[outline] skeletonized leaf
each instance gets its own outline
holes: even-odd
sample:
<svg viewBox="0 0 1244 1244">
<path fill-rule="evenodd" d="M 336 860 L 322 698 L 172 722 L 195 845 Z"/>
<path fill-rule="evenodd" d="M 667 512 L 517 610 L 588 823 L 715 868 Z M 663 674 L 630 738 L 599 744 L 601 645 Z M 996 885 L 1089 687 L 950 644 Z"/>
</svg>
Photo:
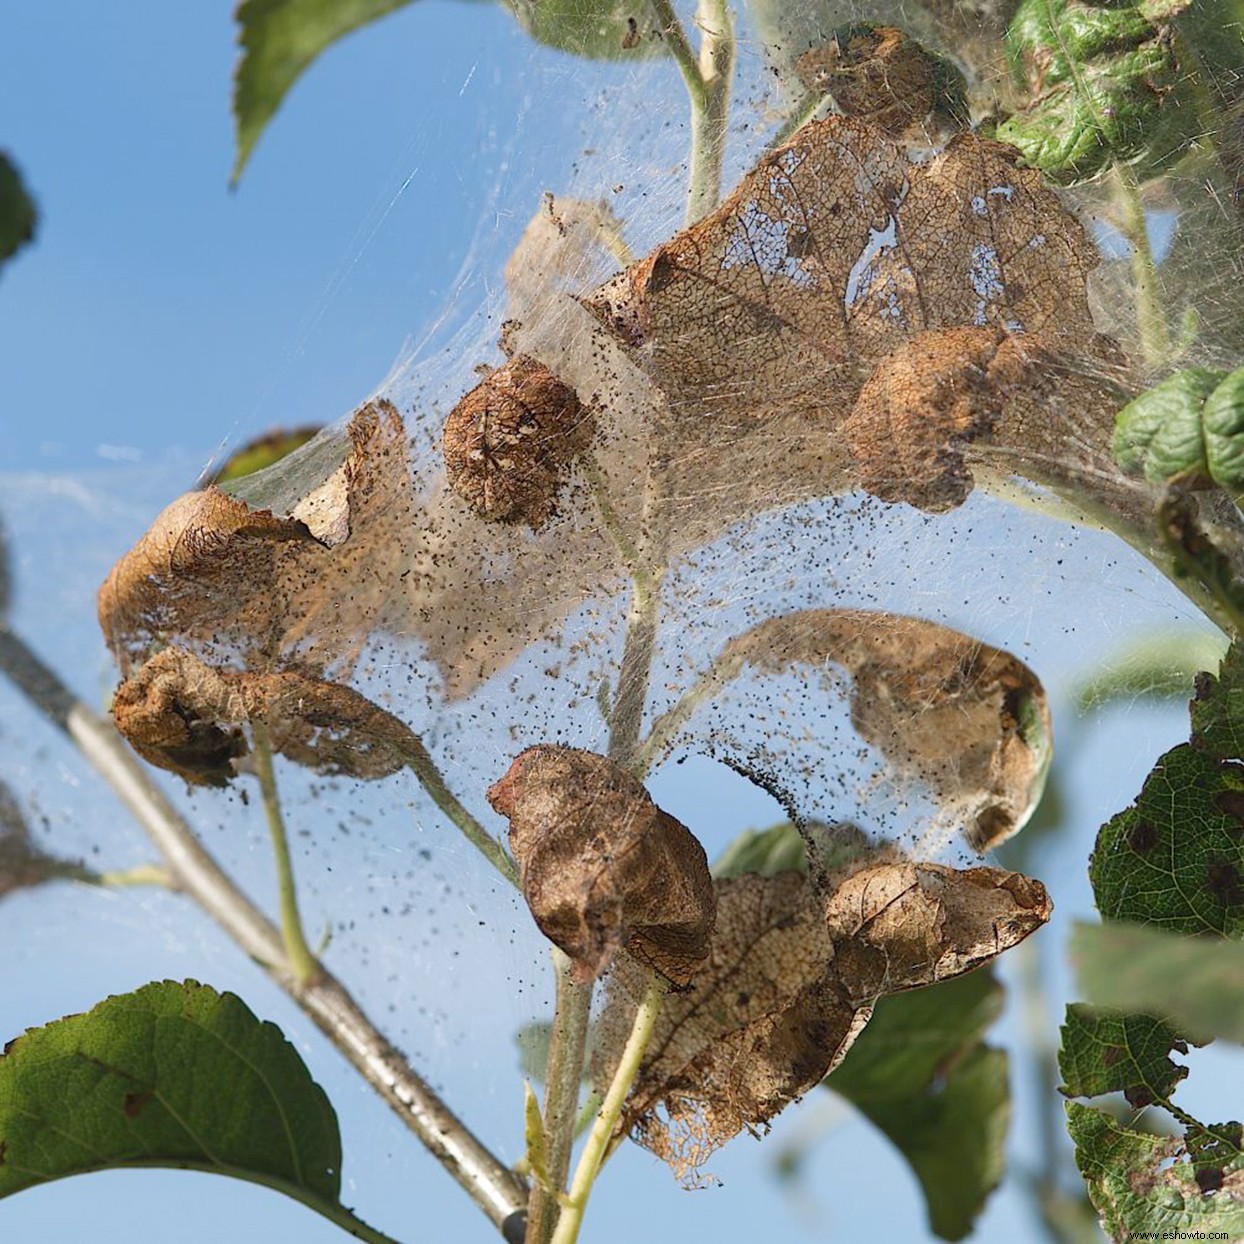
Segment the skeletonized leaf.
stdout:
<svg viewBox="0 0 1244 1244">
<path fill-rule="evenodd" d="M 266 671 L 296 656 L 299 667 L 316 672 L 333 663 L 347 669 L 370 631 L 384 624 L 386 611 L 405 588 L 398 577 L 410 547 L 405 533 L 412 519 L 408 451 L 398 412 L 387 402 L 377 401 L 362 407 L 350 420 L 344 445 L 330 437 L 308 443 L 269 471 L 237 481 L 229 493 L 210 487 L 175 500 L 113 569 L 99 592 L 100 625 L 124 675 L 171 638 L 215 665 L 233 665 Z M 278 490 L 280 480 L 296 480 L 286 505 Z M 312 463 L 314 484 L 306 486 L 302 468 Z M 322 461 L 326 448 L 336 457 Z"/>
<path fill-rule="evenodd" d="M 189 981 L 156 983 L 104 1001 L 87 1014 L 66 1017 L 10 1041 L 0 1063 L 0 1197 L 64 1176 L 109 1168 L 164 1166 L 202 1170 L 254 1181 L 283 1192 L 320 1211 L 340 1211 L 341 1147 L 334 1109 L 297 1054 L 274 1024 L 260 1022 L 236 996 Z"/>
<path fill-rule="evenodd" d="M 579 981 L 596 979 L 624 944 L 634 957 L 680 986 L 686 984 L 706 958 L 715 905 L 706 856 L 694 834 L 655 805 L 639 781 L 604 757 L 576 749 L 545 745 L 525 750 L 487 794 L 492 807 L 510 821 L 509 842 L 519 868 L 521 889 L 542 932 L 571 957 Z"/>
<path fill-rule="evenodd" d="M 192 784 L 223 786 L 235 776 L 234 762 L 251 749 L 241 727 L 249 723 L 265 725 L 274 750 L 318 772 L 379 779 L 400 769 L 422 746 L 406 725 L 353 689 L 294 670 L 265 673 L 242 673 L 212 668 L 183 648 L 170 647 L 154 655 L 119 687 L 113 699 L 113 716 L 119 730 L 146 761 L 178 774 Z"/>
<path fill-rule="evenodd" d="M 1115 1244 L 1124 1244 L 1144 1232 L 1221 1233 L 1218 1238 L 1239 1239 L 1244 1233 L 1244 1154 L 1227 1151 L 1208 1163 L 1200 1161 L 1187 1141 L 1129 1130 L 1100 1110 L 1071 1101 L 1067 1105 L 1068 1130 L 1076 1146 L 1076 1160 L 1105 1229 Z"/>
<path fill-rule="evenodd" d="M 621 1125 L 685 1179 L 739 1130 L 759 1128 L 821 1080 L 842 1060 L 881 996 L 943 980 L 987 962 L 1048 920 L 1050 903 L 1041 884 L 1019 875 L 978 868 L 962 873 L 937 865 L 913 863 L 884 854 L 858 865 L 827 895 L 819 895 L 805 876 L 790 871 L 770 878 L 751 873 L 717 881 L 717 917 L 709 960 L 685 992 L 666 998 Z M 645 985 L 643 966 L 622 954 L 615 965 L 593 1055 L 593 1078 L 598 1088 L 608 1083 Z"/>
<path fill-rule="evenodd" d="M 965 133 L 931 159 L 918 164 L 880 129 L 861 120 L 836 117 L 804 126 L 790 142 L 767 155 L 716 212 L 671 239 L 589 296 L 584 304 L 633 349 L 680 413 L 714 415 L 713 419 L 683 419 L 673 426 L 682 439 L 698 426 L 715 455 L 778 416 L 798 417 L 821 431 L 820 458 L 806 464 L 826 481 L 854 468 L 868 489 L 921 505 L 957 441 L 985 442 L 1004 451 L 996 463 L 978 455 L 980 467 L 1053 479 L 1063 461 L 1104 454 L 1119 394 L 1099 377 L 1122 363 L 1106 342 L 1095 339 L 1084 282 L 1099 259 L 1081 227 L 1033 172 L 1015 167 L 1015 149 Z M 936 419 L 934 428 L 884 398 L 912 389 Z M 972 477 L 957 467 L 955 487 L 934 489 L 933 509 L 961 500 Z M 897 448 L 904 453 L 883 481 L 874 463 Z M 923 376 L 924 356 L 943 360 L 941 375 Z M 840 447 L 833 443 L 843 422 L 851 432 Z M 1071 426 L 1076 430 L 1076 450 L 1063 443 Z M 905 346 L 916 353 L 887 359 Z"/>
<path fill-rule="evenodd" d="M 232 179 L 236 184 L 258 140 L 296 79 L 326 48 L 353 31 L 404 6 L 411 0 L 243 0 L 236 11 L 242 55 L 235 70 L 233 109 L 235 121 L 237 154 Z"/>
</svg>

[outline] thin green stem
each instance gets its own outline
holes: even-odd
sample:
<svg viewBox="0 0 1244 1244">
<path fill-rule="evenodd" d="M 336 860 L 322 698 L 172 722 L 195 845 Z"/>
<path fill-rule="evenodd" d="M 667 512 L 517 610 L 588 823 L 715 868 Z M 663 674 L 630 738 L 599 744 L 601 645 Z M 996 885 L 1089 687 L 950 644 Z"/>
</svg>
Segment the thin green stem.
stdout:
<svg viewBox="0 0 1244 1244">
<path fill-rule="evenodd" d="M 500 842 L 489 833 L 462 804 L 448 787 L 433 758 L 416 735 L 412 731 L 403 746 L 403 755 L 407 764 L 438 808 L 489 861 L 500 874 L 513 885 L 518 886 L 518 873 L 514 862 Z"/>
<path fill-rule="evenodd" d="M 655 575 L 645 578 L 635 577 L 625 635 L 622 659 L 619 669 L 617 692 L 610 717 L 609 756 L 624 768 L 634 768 L 637 759 L 639 739 L 650 679 L 658 619 L 660 577 Z"/>
<path fill-rule="evenodd" d="M 550 1183 L 547 1189 L 534 1179 L 529 1202 L 527 1244 L 546 1244 L 551 1238 L 559 1216 L 557 1194 L 566 1184 L 577 1124 L 579 1088 L 584 1063 L 592 994 L 591 984 L 581 985 L 573 981 L 571 961 L 563 952 L 555 948 L 553 954 L 556 967 L 556 1006 L 545 1077 L 544 1125 L 547 1147 L 546 1168 Z"/>
<path fill-rule="evenodd" d="M 1159 370 L 1169 358 L 1171 347 L 1168 327 L 1139 184 L 1132 169 L 1124 164 L 1115 164 L 1114 171 L 1118 191 L 1117 202 L 1118 225 L 1130 247 L 1138 333 L 1145 367 L 1152 371 Z"/>
<path fill-rule="evenodd" d="M 0 622 L 0 670 L 50 722 L 64 732 L 147 833 L 178 885 L 306 1014 L 481 1209 L 508 1242 L 516 1240 L 524 1219 L 527 1189 L 464 1124 L 367 1017 L 342 984 L 325 969 L 311 983 L 301 986 L 283 964 L 281 935 L 217 863 L 123 741 L 113 725 L 85 706 L 23 640 Z"/>
<path fill-rule="evenodd" d="M 699 75 L 704 88 L 699 98 L 692 94 L 690 169 L 686 221 L 691 224 L 711 212 L 719 202 L 736 47 L 732 15 L 725 0 L 698 0 L 697 23 L 701 32 Z"/>
<path fill-rule="evenodd" d="M 266 724 L 253 721 L 254 743 L 253 758 L 274 853 L 278 882 L 280 921 L 288 968 L 298 984 L 304 986 L 316 978 L 321 969 L 305 938 L 298 908 L 292 862 L 275 777 L 270 740 Z"/>
<path fill-rule="evenodd" d="M 641 777 L 646 774 L 669 740 L 703 702 L 719 691 L 721 687 L 735 677 L 742 664 L 741 657 L 730 655 L 724 655 L 717 658 L 705 673 L 667 710 L 655 721 L 648 735 L 639 746 L 635 754 L 634 771 Z"/>
<path fill-rule="evenodd" d="M 792 138 L 804 125 L 829 109 L 832 101 L 829 95 L 809 91 L 800 102 L 796 109 L 779 128 L 768 144 L 770 150 L 781 146 Z"/>
<path fill-rule="evenodd" d="M 684 80 L 693 108 L 702 107 L 705 87 L 697 58 L 670 0 L 650 0 L 652 10 L 660 27 L 662 37 Z"/>
<path fill-rule="evenodd" d="M 562 1210 L 551 1244 L 575 1244 L 594 1182 L 613 1138 L 627 1096 L 640 1070 L 644 1053 L 653 1031 L 665 993 L 664 981 L 655 973 L 651 973 L 646 993 L 637 1010 L 632 1029 L 614 1076 L 580 1158 L 569 1193 Z"/>
<path fill-rule="evenodd" d="M 179 888 L 175 879 L 169 870 L 158 865 L 146 864 L 122 870 L 113 870 L 94 874 L 90 881 L 99 886 L 109 888 L 124 888 L 134 886 L 151 886 L 169 889 Z"/>
</svg>

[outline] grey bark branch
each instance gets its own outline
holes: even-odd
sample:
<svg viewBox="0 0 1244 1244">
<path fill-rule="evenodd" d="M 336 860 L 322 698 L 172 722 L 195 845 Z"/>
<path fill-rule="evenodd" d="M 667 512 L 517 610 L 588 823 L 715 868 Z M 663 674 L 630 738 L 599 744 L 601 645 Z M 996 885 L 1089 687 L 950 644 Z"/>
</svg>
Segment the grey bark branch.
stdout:
<svg viewBox="0 0 1244 1244">
<path fill-rule="evenodd" d="M 386 1102 L 512 1244 L 524 1238 L 527 1188 L 477 1139 L 364 1014 L 343 985 L 320 965 L 315 979 L 300 985 L 286 966 L 280 931 L 252 904 L 202 846 L 189 825 L 129 751 L 112 724 L 81 703 L 19 636 L 0 624 L 0 669 L 48 719 L 64 731 L 147 832 L 180 889 L 193 898 L 305 1013 Z"/>
</svg>

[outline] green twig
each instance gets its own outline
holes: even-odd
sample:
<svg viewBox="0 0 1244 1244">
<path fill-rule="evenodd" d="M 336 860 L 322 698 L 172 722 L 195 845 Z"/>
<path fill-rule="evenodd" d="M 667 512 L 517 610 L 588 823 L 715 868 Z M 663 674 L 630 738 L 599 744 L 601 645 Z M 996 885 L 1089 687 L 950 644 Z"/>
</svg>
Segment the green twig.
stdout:
<svg viewBox="0 0 1244 1244">
<path fill-rule="evenodd" d="M 553 952 L 557 986 L 555 1014 L 550 1038 L 545 1078 L 544 1129 L 547 1147 L 546 1164 L 549 1186 L 543 1187 L 539 1180 L 533 1180 L 528 1210 L 528 1244 L 548 1244 L 558 1220 L 557 1193 L 566 1186 L 577 1121 L 579 1090 L 584 1062 L 592 993 L 591 984 L 581 985 L 573 981 L 571 961 L 556 947 Z"/>
<path fill-rule="evenodd" d="M 645 775 L 671 738 L 702 703 L 714 695 L 728 682 L 736 676 L 743 663 L 737 655 L 723 654 L 716 659 L 705 673 L 668 709 L 655 721 L 647 736 L 637 749 L 633 768 L 639 776 Z"/>
<path fill-rule="evenodd" d="M 253 761 L 260 785 L 263 805 L 274 852 L 278 883 L 280 922 L 288 967 L 298 984 L 304 986 L 316 978 L 321 969 L 306 940 L 298 908 L 292 862 L 275 777 L 270 739 L 266 724 L 256 721 L 252 725 L 254 736 Z"/>
<path fill-rule="evenodd" d="M 697 11 L 697 23 L 701 32 L 699 72 L 704 91 L 700 98 L 692 96 L 690 172 L 686 215 L 687 224 L 693 223 L 712 211 L 719 201 L 736 46 L 733 27 L 733 18 L 726 0 L 700 0 Z"/>
<path fill-rule="evenodd" d="M 514 862 L 498 839 L 494 838 L 462 804 L 448 787 L 431 755 L 416 735 L 412 731 L 403 746 L 403 758 L 433 801 L 444 814 L 485 857 L 503 877 L 513 885 L 518 886 L 518 874 Z"/>
<path fill-rule="evenodd" d="M 652 9 L 660 28 L 661 35 L 682 76 L 694 109 L 703 106 L 705 86 L 696 56 L 670 0 L 650 0 Z"/>
<path fill-rule="evenodd" d="M 94 884 L 107 888 L 125 888 L 135 886 L 151 886 L 174 890 L 179 888 L 175 879 L 169 870 L 154 864 L 145 864 L 122 870 L 112 870 L 94 874 L 89 880 Z"/>
<path fill-rule="evenodd" d="M 1117 197 L 1117 223 L 1130 248 L 1138 333 L 1145 366 L 1151 371 L 1157 371 L 1168 361 L 1171 349 L 1168 327 L 1139 184 L 1131 167 L 1121 163 L 1113 167 L 1119 193 Z"/>
<path fill-rule="evenodd" d="M 614 1076 L 580 1158 L 569 1193 L 565 1200 L 552 1244 L 575 1244 L 592 1187 L 614 1135 L 627 1096 L 640 1070 L 643 1056 L 657 1019 L 665 993 L 664 981 L 655 973 L 651 973 L 646 993 L 637 1010 L 632 1029 Z"/>
</svg>

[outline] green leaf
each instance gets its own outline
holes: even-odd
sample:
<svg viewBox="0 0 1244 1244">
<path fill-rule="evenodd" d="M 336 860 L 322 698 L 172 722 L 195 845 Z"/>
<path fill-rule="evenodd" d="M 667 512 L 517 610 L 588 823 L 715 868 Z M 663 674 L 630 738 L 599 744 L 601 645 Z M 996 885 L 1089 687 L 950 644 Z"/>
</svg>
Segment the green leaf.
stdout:
<svg viewBox="0 0 1244 1244">
<path fill-rule="evenodd" d="M 1154 924 L 1175 932 L 1244 937 L 1244 772 L 1187 743 L 1163 755 L 1147 779 L 1135 805 L 1112 818 L 1099 832 L 1089 871 L 1099 912 L 1106 918 Z"/>
<path fill-rule="evenodd" d="M 951 981 L 883 999 L 842 1064 L 824 1084 L 854 1104 L 902 1153 L 921 1182 L 932 1231 L 945 1240 L 959 1240 L 968 1234 L 988 1195 L 1004 1175 L 1004 1145 L 1010 1110 L 1006 1053 L 981 1044 L 980 1038 L 1002 1009 L 1003 990 L 989 971 L 976 971 Z"/>
<path fill-rule="evenodd" d="M 1077 924 L 1070 950 L 1077 965 L 1082 989 L 1090 1001 L 1105 1007 L 1125 1007 L 1160 1016 L 1199 1044 L 1221 1036 L 1244 1044 L 1244 945 L 1215 939 L 1190 937 L 1140 925 L 1110 921 L 1100 925 Z"/>
<path fill-rule="evenodd" d="M 535 40 L 562 51 L 591 59 L 606 60 L 646 58 L 668 54 L 668 48 L 648 0 L 505 0 L 522 27 Z"/>
<path fill-rule="evenodd" d="M 0 265 L 12 257 L 24 245 L 34 239 L 37 215 L 36 208 L 25 187 L 17 169 L 6 153 L 0 151 Z"/>
<path fill-rule="evenodd" d="M 1173 1062 L 1168 1055 L 1173 1051 L 1186 1055 L 1188 1046 L 1171 1027 L 1155 1017 L 1100 1010 L 1079 1003 L 1069 1005 L 1061 1032 L 1062 1044 L 1059 1055 L 1059 1069 L 1064 1081 L 1061 1091 L 1070 1096 L 1093 1097 L 1112 1092 L 1122 1092 L 1132 1106 L 1140 1107 L 1168 1099 L 1189 1069 Z"/>
<path fill-rule="evenodd" d="M 1196 695 L 1191 705 L 1191 718 L 1194 741 L 1200 750 L 1224 761 L 1244 758 L 1244 648 L 1238 641 L 1232 644 L 1221 663 L 1217 677 L 1205 673 L 1196 683 Z"/>
<path fill-rule="evenodd" d="M 1117 416 L 1112 443 L 1113 452 L 1122 469 L 1142 474 L 1152 482 L 1161 483 L 1183 476 L 1207 479 L 1236 494 L 1244 490 L 1244 367 L 1228 374 L 1202 368 L 1187 368 L 1173 374 L 1123 407 Z"/>
<path fill-rule="evenodd" d="M 296 79 L 325 49 L 349 33 L 408 4 L 412 0 L 243 0 L 236 11 L 242 54 L 235 71 L 233 108 L 236 126 L 237 157 L 231 180 L 236 185 L 257 141 Z"/>
<path fill-rule="evenodd" d="M 764 830 L 747 829 L 741 832 L 728 846 L 711 868 L 715 878 L 729 878 L 752 872 L 771 877 L 783 871 L 807 872 L 807 857 L 803 838 L 794 824 L 788 821 L 779 823 Z"/>
<path fill-rule="evenodd" d="M 287 430 L 279 429 L 268 432 L 240 447 L 229 456 L 210 476 L 210 483 L 218 487 L 226 483 L 243 478 L 270 467 L 313 439 L 321 429 L 318 425 Z"/>
<path fill-rule="evenodd" d="M 274 1025 L 259 1021 L 238 997 L 190 981 L 153 983 L 129 994 L 111 997 L 86 1014 L 63 1018 L 11 1041 L 0 1059 L 0 1198 L 69 1175 L 117 1167 L 176 1167 L 230 1175 L 281 1191 L 349 1229 L 363 1226 L 339 1205 L 341 1148 L 335 1112 L 292 1046 Z M 365 1227 L 366 1239 L 384 1238 Z"/>
<path fill-rule="evenodd" d="M 1027 83 L 1033 97 L 1031 104 L 999 125 L 996 137 L 1017 147 L 1027 162 L 1063 185 L 1090 179 L 1116 161 L 1129 163 L 1143 157 L 1159 162 L 1178 149 L 1188 127 L 1196 124 L 1195 111 L 1178 98 L 1179 68 L 1152 6 L 1107 4 L 1098 6 L 1074 0 L 1023 0 L 1008 30 L 1008 47 L 1017 75 Z M 1163 18 L 1187 7 L 1186 3 L 1164 5 Z"/>
<path fill-rule="evenodd" d="M 1095 711 L 1119 700 L 1131 701 L 1139 698 L 1188 700 L 1198 673 L 1218 665 L 1224 654 L 1224 642 L 1219 636 L 1191 630 L 1172 630 L 1145 638 L 1113 655 L 1101 669 L 1080 683 L 1075 693 L 1077 707 L 1083 712 Z"/>
<path fill-rule="evenodd" d="M 1226 1143 L 1215 1165 L 1208 1166 L 1190 1142 L 1128 1130 L 1100 1110 L 1070 1101 L 1067 1105 L 1068 1130 L 1076 1146 L 1076 1160 L 1106 1232 L 1118 1243 L 1141 1238 L 1141 1232 L 1205 1232 L 1201 1238 L 1239 1239 L 1244 1233 L 1243 1158 Z M 1159 1234 L 1149 1238 L 1181 1238 Z"/>
</svg>

